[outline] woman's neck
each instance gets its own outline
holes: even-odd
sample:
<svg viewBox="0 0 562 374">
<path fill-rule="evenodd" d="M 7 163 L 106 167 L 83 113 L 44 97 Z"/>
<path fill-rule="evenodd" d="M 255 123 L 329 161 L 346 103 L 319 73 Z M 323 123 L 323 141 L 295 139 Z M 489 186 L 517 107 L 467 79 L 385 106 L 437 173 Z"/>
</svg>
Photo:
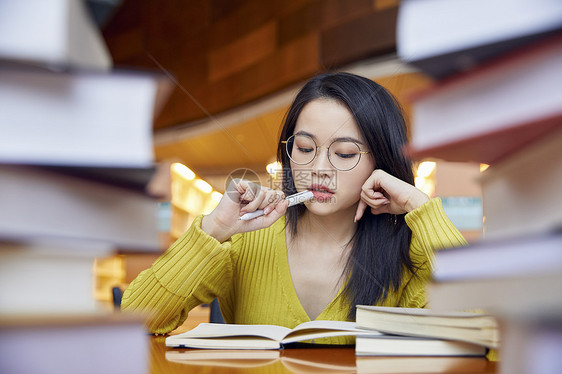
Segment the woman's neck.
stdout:
<svg viewBox="0 0 562 374">
<path fill-rule="evenodd" d="M 345 211 L 325 216 L 321 216 L 312 214 L 308 211 L 299 219 L 298 226 L 298 236 L 305 238 L 309 243 L 324 243 L 331 247 L 335 245 L 342 248 L 349 244 L 356 230 L 356 224 L 353 219 L 354 217 L 355 209 L 350 209 L 349 211 Z"/>
</svg>

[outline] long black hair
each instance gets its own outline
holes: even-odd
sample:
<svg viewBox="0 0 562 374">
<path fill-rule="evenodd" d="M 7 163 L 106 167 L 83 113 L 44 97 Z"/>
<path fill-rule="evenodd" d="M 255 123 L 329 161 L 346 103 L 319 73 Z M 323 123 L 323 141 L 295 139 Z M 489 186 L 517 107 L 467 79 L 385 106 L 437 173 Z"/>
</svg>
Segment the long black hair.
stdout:
<svg viewBox="0 0 562 374">
<path fill-rule="evenodd" d="M 296 190 L 292 174 L 290 161 L 285 150 L 285 145 L 281 142 L 293 135 L 297 120 L 304 106 L 315 99 L 329 99 L 336 100 L 346 106 L 353 116 L 365 140 L 376 167 L 410 184 L 414 183 L 411 161 L 404 156 L 402 150 L 407 140 L 406 126 L 403 112 L 395 97 L 380 85 L 369 79 L 348 73 L 332 73 L 317 76 L 307 82 L 297 95 L 285 116 L 277 151 L 278 159 L 283 168 L 283 190 L 286 195 L 294 194 Z M 372 214 L 368 208 L 359 222 L 352 241 L 352 246 L 343 274 L 348 280 L 342 294 L 350 306 L 349 318 L 354 320 L 356 304 L 373 305 L 382 303 L 390 292 L 399 288 L 405 269 L 415 273 L 416 266 L 412 263 L 409 253 L 411 238 L 411 231 L 405 223 L 404 215 Z M 297 234 L 297 219 L 307 210 L 302 204 L 287 209 L 286 224 L 292 236 Z"/>
</svg>

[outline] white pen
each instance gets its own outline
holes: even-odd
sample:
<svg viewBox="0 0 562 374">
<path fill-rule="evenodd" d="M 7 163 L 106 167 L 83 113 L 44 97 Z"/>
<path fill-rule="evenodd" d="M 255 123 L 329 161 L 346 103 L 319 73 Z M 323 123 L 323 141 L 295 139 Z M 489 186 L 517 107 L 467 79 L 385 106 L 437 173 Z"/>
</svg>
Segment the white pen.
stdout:
<svg viewBox="0 0 562 374">
<path fill-rule="evenodd" d="M 286 198 L 289 202 L 289 207 L 302 203 L 311 199 L 314 197 L 313 193 L 307 190 L 306 191 L 300 192 L 287 197 Z M 264 210 L 260 209 L 253 212 L 247 213 L 238 218 L 240 220 L 248 220 L 264 215 Z"/>
</svg>

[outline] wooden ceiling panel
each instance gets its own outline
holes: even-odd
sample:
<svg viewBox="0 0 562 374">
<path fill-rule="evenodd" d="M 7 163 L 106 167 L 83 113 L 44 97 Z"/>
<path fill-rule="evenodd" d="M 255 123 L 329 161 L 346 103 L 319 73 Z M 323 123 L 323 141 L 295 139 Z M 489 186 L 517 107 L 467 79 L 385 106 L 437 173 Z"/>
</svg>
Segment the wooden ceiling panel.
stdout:
<svg viewBox="0 0 562 374">
<path fill-rule="evenodd" d="M 110 21 L 106 23 L 103 32 L 116 67 L 135 67 L 162 70 L 174 77 L 175 89 L 154 124 L 155 139 L 160 139 L 159 134 L 166 133 L 165 141 L 156 141 L 155 152 L 157 160 L 182 161 L 200 176 L 213 178 L 240 167 L 254 168 L 259 172 L 275 158 L 279 129 L 290 99 L 267 110 L 220 124 L 223 117 L 252 106 L 304 82 L 311 77 L 328 69 L 336 70 L 365 59 L 386 55 L 394 50 L 398 0 L 297 0 L 275 1 L 251 0 L 207 0 L 195 1 L 173 0 L 125 0 Z M 387 82 L 395 93 L 413 83 L 402 77 Z"/>
<path fill-rule="evenodd" d="M 393 37 L 396 20 L 396 6 L 380 8 L 375 0 L 298 0 L 276 1 L 248 0 L 204 0 L 198 1 L 168 0 L 164 2 L 156 0 L 124 0 L 112 18 L 105 24 L 103 32 L 116 67 L 131 67 L 163 69 L 171 73 L 178 80 L 178 86 L 153 127 L 161 129 L 185 125 L 204 118 L 210 113 L 214 115 L 254 101 L 313 76 L 326 68 L 337 68 L 358 58 L 381 55 L 393 48 Z M 200 105 L 186 100 L 186 90 Z"/>
</svg>

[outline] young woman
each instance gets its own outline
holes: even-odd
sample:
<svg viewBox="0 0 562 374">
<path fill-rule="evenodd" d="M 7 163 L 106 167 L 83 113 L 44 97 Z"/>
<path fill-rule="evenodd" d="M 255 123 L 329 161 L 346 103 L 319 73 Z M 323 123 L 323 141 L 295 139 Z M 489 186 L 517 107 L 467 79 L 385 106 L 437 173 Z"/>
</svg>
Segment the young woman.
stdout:
<svg viewBox="0 0 562 374">
<path fill-rule="evenodd" d="M 155 333 L 167 333 L 181 325 L 193 307 L 218 298 L 226 323 L 283 325 L 291 328 L 312 319 L 353 320 L 356 304 L 413 307 L 424 307 L 426 303 L 424 288 L 430 277 L 432 253 L 439 248 L 463 245 L 465 241 L 444 213 L 439 199 L 432 199 L 414 187 L 410 161 L 403 156 L 402 149 L 407 140 L 405 122 L 396 100 L 381 86 L 368 79 L 345 73 L 319 75 L 308 82 L 297 95 L 286 116 L 278 148 L 278 157 L 283 166 L 283 192 L 241 180 L 230 184 L 222 200 L 211 214 L 198 217 L 187 231 L 150 268 L 141 273 L 124 293 L 122 309 L 152 311 L 150 330 Z M 303 204 L 289 208 L 284 196 L 305 190 L 313 191 L 315 198 Z M 238 219 L 242 214 L 262 208 L 266 214 L 248 221 Z M 331 343 L 350 343 L 350 338 L 332 338 Z"/>
</svg>

